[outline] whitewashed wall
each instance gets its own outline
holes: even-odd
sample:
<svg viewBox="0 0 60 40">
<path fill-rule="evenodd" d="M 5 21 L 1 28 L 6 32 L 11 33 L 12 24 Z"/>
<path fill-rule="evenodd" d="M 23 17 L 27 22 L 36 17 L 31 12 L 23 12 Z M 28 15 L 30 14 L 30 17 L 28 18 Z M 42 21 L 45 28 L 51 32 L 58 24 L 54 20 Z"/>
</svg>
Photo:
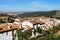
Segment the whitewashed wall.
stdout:
<svg viewBox="0 0 60 40">
<path fill-rule="evenodd" d="M 5 31 L 5 33 L 0 33 L 0 40 L 12 40 L 12 31 L 9 31 L 7 36 Z"/>
<path fill-rule="evenodd" d="M 24 25 L 27 25 L 31 27 L 32 28 L 33 28 L 33 24 L 28 21 L 24 21 L 23 23 L 22 21 L 22 27 L 25 28 L 27 27 Z"/>
<path fill-rule="evenodd" d="M 0 40 L 12 40 L 13 36 L 12 38 L 12 31 L 10 31 L 9 31 L 7 36 L 6 33 L 7 32 L 1 33 L 0 34 Z M 15 40 L 18 40 L 17 36 L 16 35 Z M 14 34 L 16 34 L 16 30 L 14 30 Z"/>
</svg>

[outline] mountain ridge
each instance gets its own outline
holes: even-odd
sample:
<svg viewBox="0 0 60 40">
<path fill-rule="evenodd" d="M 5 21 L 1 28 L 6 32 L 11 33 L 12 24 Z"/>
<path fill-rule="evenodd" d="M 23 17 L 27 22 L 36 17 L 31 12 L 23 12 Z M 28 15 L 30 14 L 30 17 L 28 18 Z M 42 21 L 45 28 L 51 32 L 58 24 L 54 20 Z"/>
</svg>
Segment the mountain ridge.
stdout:
<svg viewBox="0 0 60 40">
<path fill-rule="evenodd" d="M 11 15 L 11 16 L 15 15 L 17 17 L 31 17 L 40 16 L 53 17 L 58 16 L 59 15 L 60 17 L 60 11 L 59 13 L 60 10 L 54 10 L 50 11 L 41 11 L 29 12 L 4 12 L 6 13 L 0 12 L 0 14 L 5 15 L 6 14 L 7 15 Z"/>
</svg>

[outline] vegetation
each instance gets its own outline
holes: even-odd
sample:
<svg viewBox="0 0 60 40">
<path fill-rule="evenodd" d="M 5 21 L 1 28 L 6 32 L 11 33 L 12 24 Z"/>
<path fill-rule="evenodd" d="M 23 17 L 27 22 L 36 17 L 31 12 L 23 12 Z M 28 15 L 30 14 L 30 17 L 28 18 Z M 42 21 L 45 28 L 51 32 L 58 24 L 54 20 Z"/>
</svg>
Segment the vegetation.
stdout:
<svg viewBox="0 0 60 40">
<path fill-rule="evenodd" d="M 60 31 L 60 25 L 57 27 L 52 28 L 54 29 L 50 29 L 46 31 L 45 30 L 43 35 L 39 35 L 35 38 L 33 38 L 29 39 L 29 38 L 31 35 L 31 29 L 24 32 L 21 32 L 21 30 L 17 30 L 18 38 L 18 40 L 60 40 L 60 36 L 53 35 L 58 31 Z M 41 29 L 39 28 L 37 28 L 34 33 L 37 32 L 41 33 L 42 34 L 43 33 Z"/>
<path fill-rule="evenodd" d="M 25 12 L 22 14 L 21 14 L 17 16 L 24 17 L 30 17 L 41 16 L 51 17 L 55 15 L 57 11 L 58 10 L 55 10 L 51 11 L 43 11 L 31 12 Z"/>
<path fill-rule="evenodd" d="M 28 30 L 23 32 L 21 30 L 17 30 L 18 38 L 18 40 L 28 40 L 31 35 L 31 29 Z"/>
<path fill-rule="evenodd" d="M 0 19 L 0 23 L 6 23 L 1 19 Z"/>
</svg>

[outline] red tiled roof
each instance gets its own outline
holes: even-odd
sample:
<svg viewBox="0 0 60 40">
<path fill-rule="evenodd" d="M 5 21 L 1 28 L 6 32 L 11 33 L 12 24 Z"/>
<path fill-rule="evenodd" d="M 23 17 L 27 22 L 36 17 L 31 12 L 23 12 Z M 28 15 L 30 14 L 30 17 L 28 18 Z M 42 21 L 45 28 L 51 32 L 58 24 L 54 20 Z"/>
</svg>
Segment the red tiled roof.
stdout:
<svg viewBox="0 0 60 40">
<path fill-rule="evenodd" d="M 30 29 L 32 28 L 28 25 L 24 25 L 27 26 L 25 27 Z"/>
<path fill-rule="evenodd" d="M 9 29 L 8 26 L 9 25 L 0 25 L 0 33 L 3 32 L 12 30 L 16 29 L 14 30 L 19 29 L 19 26 L 17 25 L 11 25 Z"/>
<path fill-rule="evenodd" d="M 35 20 L 32 20 L 28 22 L 32 22 L 30 23 L 35 24 L 39 23 L 39 22 Z"/>
</svg>

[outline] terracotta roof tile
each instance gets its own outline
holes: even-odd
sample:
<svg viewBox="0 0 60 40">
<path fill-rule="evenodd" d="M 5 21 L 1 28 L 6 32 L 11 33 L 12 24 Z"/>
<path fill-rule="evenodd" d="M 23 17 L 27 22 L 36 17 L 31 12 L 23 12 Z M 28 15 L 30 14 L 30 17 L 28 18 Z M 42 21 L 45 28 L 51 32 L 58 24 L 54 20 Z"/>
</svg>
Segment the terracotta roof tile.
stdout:
<svg viewBox="0 0 60 40">
<path fill-rule="evenodd" d="M 4 24 L 0 25 L 0 33 L 3 32 L 12 30 L 17 29 L 19 29 L 19 26 L 17 25 L 11 25 L 9 29 L 8 26 L 9 25 L 5 25 Z"/>
<path fill-rule="evenodd" d="M 27 25 L 26 26 L 25 24 L 26 28 L 31 29 L 31 27 Z"/>
<path fill-rule="evenodd" d="M 35 20 L 32 20 L 28 22 L 32 22 L 30 23 L 35 24 L 39 23 L 39 22 Z"/>
</svg>

